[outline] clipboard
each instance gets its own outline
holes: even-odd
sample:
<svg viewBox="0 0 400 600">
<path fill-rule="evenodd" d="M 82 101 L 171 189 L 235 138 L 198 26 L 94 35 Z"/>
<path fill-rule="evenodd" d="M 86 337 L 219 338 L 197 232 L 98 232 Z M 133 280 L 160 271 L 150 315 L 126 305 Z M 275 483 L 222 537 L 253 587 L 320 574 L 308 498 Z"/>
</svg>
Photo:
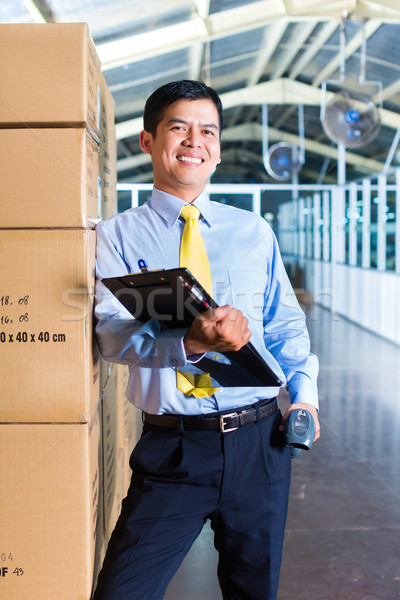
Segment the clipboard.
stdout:
<svg viewBox="0 0 400 600">
<path fill-rule="evenodd" d="M 189 328 L 194 318 L 205 311 L 219 306 L 214 300 L 186 268 L 179 267 L 173 269 L 149 271 L 102 279 L 104 284 L 130 313 L 135 318 L 143 322 L 155 317 L 166 328 Z M 252 343 L 248 343 L 238 351 L 218 352 L 209 352 L 199 361 L 190 366 L 195 369 L 210 374 L 214 387 L 279 387 L 283 385 L 283 381 L 264 360 Z"/>
</svg>

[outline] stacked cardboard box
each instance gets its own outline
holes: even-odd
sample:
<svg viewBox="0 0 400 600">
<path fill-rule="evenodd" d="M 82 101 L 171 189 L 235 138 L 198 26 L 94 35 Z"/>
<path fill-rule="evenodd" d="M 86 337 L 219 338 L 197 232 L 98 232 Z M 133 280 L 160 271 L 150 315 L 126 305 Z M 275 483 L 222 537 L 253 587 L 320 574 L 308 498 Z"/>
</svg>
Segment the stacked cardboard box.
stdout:
<svg viewBox="0 0 400 600">
<path fill-rule="evenodd" d="M 93 224 L 104 211 L 107 217 L 116 209 L 114 112 L 112 96 L 107 89 L 91 37 L 85 24 L 46 24 L 42 25 L 0 25 L 0 78 L 2 85 L 0 96 L 0 174 L 3 192 L 0 207 L 0 371 L 2 382 L 0 401 L 0 523 L 2 560 L 0 574 L 1 595 L 8 600 L 54 600 L 89 599 L 104 543 L 103 444 L 103 408 L 101 386 L 109 376 L 109 366 L 104 364 L 101 374 L 99 354 L 94 341 L 92 316 L 95 266 L 95 234 Z"/>
<path fill-rule="evenodd" d="M 120 512 L 121 503 L 127 492 L 131 479 L 131 470 L 129 464 L 130 455 L 141 434 L 142 428 L 141 412 L 136 409 L 126 396 L 126 390 L 129 374 L 128 366 L 113 364 L 109 370 L 109 374 L 102 393 L 103 417 L 103 463 L 104 485 L 104 534 L 105 544 L 107 544 Z"/>
<path fill-rule="evenodd" d="M 114 363 L 102 394 L 103 414 L 103 463 L 104 485 L 104 532 L 105 542 L 107 544 L 120 512 L 122 499 L 126 494 L 128 483 L 126 476 L 126 469 L 127 457 L 120 439 L 120 433 L 122 422 L 122 403 L 121 386 L 119 380 L 121 373 L 121 366 Z"/>
<path fill-rule="evenodd" d="M 100 405 L 87 424 L 37 424 L 21 423 L 0 425 L 0 467 L 2 475 L 0 484 L 1 512 L 0 516 L 2 557 L 1 597 L 8 600 L 54 600 L 89 599 L 93 576 L 96 570 L 103 540 L 103 513 L 101 477 L 101 427 Z M 29 389 L 24 396 L 29 403 Z"/>
<path fill-rule="evenodd" d="M 125 488 L 129 487 L 131 476 L 131 470 L 129 464 L 130 455 L 136 443 L 139 439 L 141 435 L 143 425 L 141 412 L 136 409 L 128 399 L 125 392 L 127 387 L 129 375 L 129 369 L 123 365 L 118 365 L 119 372 L 118 377 L 118 404 L 120 412 L 118 434 L 119 446 L 125 457 L 124 462 L 124 466 Z"/>
<path fill-rule="evenodd" d="M 117 171 L 116 167 L 117 157 L 117 145 L 115 129 L 114 112 L 114 100 L 102 74 L 100 74 L 100 89 L 101 93 L 100 112 L 100 144 L 99 175 L 101 183 L 101 191 L 102 219 L 108 218 L 117 211 L 117 192 L 116 188 L 117 180 Z"/>
</svg>

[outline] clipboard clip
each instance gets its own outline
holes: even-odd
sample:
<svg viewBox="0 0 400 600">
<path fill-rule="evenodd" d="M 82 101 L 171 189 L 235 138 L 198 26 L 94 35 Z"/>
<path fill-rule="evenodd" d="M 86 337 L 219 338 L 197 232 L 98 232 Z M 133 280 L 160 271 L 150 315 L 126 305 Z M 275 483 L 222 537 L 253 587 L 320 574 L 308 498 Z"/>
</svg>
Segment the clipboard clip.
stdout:
<svg viewBox="0 0 400 600">
<path fill-rule="evenodd" d="M 148 268 L 146 262 L 145 263 L 144 259 L 139 259 L 138 264 L 139 267 L 142 273 L 147 272 L 148 272 Z"/>
</svg>

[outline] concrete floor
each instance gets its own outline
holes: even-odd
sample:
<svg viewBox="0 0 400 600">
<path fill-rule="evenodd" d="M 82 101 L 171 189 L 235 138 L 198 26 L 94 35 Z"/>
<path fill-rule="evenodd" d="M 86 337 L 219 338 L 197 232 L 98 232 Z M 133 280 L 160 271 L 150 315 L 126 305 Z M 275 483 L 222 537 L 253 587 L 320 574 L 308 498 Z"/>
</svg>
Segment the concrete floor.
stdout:
<svg viewBox="0 0 400 600">
<path fill-rule="evenodd" d="M 313 351 L 320 357 L 320 396 L 321 438 L 308 453 L 304 452 L 292 463 L 293 473 L 278 600 L 394 600 L 400 597 L 400 348 L 317 306 L 313 306 L 308 313 L 308 322 Z M 216 574 L 217 555 L 213 545 L 213 533 L 207 524 L 167 589 L 165 600 L 221 600 Z M 283 409 L 288 399 L 283 393 L 281 403 Z"/>
</svg>

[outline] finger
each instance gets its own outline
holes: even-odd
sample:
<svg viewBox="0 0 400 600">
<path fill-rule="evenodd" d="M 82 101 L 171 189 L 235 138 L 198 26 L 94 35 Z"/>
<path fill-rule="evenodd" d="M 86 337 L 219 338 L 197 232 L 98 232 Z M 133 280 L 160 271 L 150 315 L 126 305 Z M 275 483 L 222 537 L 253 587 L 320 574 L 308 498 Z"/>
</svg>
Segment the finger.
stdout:
<svg viewBox="0 0 400 600">
<path fill-rule="evenodd" d="M 227 305 L 219 307 L 216 308 L 206 312 L 205 314 L 210 316 L 212 320 L 219 321 L 225 318 L 229 313 L 231 309 L 230 305 Z"/>
<path fill-rule="evenodd" d="M 286 415 L 287 414 L 283 415 L 279 426 L 279 431 L 284 431 L 285 424 L 287 419 Z"/>
<path fill-rule="evenodd" d="M 196 317 L 203 322 L 204 326 L 208 326 L 209 324 L 214 323 L 220 321 L 225 318 L 225 317 L 228 312 L 228 307 L 222 306 L 203 312 Z"/>
<path fill-rule="evenodd" d="M 247 321 L 244 336 L 246 339 L 246 344 L 249 341 L 252 335 L 252 333 L 250 329 L 248 327 L 248 323 Z"/>
</svg>

